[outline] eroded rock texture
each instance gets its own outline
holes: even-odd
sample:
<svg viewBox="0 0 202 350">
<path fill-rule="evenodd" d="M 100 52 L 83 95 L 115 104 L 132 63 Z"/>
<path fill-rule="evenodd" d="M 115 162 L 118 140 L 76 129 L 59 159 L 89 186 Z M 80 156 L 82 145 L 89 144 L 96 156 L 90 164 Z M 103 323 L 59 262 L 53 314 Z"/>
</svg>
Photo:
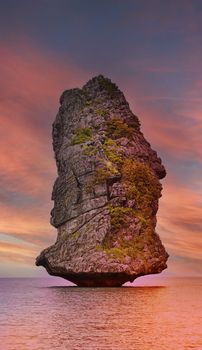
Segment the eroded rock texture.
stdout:
<svg viewBox="0 0 202 350">
<path fill-rule="evenodd" d="M 158 206 L 158 200 L 161 195 L 161 185 L 159 181 L 166 173 L 160 159 L 141 133 L 139 119 L 132 113 L 122 92 L 109 80 L 100 75 L 91 80 L 81 89 L 77 88 L 65 91 L 60 98 L 61 105 L 53 126 L 53 145 L 58 172 L 58 176 L 55 182 L 52 195 L 54 202 L 54 207 L 51 213 L 51 224 L 57 228 L 58 236 L 55 244 L 43 250 L 36 260 L 36 264 L 44 266 L 49 274 L 59 276 L 71 281 L 80 286 L 120 286 L 127 281 L 132 281 L 136 278 L 143 275 L 158 273 L 165 269 L 168 256 L 155 229 Z"/>
</svg>

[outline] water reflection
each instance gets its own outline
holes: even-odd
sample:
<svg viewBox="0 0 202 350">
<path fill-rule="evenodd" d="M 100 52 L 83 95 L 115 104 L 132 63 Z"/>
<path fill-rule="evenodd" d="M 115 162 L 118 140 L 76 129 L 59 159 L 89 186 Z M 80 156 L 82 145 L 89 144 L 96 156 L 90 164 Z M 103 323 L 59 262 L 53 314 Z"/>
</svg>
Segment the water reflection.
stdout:
<svg viewBox="0 0 202 350">
<path fill-rule="evenodd" d="M 20 286 L 11 288 L 3 304 L 5 314 L 1 315 L 1 321 L 4 325 L 3 334 L 3 350 L 32 350 L 61 349 L 75 350 L 79 349 L 86 350 L 103 350 L 101 349 L 120 350 L 146 350 L 159 349 L 163 350 L 184 349 L 202 349 L 201 330 L 201 283 L 188 280 L 165 286 L 160 286 L 109 288 L 89 288 L 67 287 L 62 286 L 45 288 L 41 286 L 33 288 L 34 284 L 27 287 L 25 281 Z"/>
</svg>

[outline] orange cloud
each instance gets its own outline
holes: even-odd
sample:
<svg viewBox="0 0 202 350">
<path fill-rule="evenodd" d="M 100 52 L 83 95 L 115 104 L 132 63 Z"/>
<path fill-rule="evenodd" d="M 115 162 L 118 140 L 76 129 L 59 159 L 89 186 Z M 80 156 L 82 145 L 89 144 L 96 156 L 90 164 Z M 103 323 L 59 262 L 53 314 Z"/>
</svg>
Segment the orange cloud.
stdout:
<svg viewBox="0 0 202 350">
<path fill-rule="evenodd" d="M 157 228 L 168 250 L 174 254 L 185 258 L 198 259 L 202 260 L 202 254 L 201 256 L 202 246 L 201 236 L 202 226 L 201 220 L 202 214 L 202 206 L 201 193 L 195 192 L 176 183 L 167 183 L 164 187 L 163 196 L 160 202 L 160 207 L 158 217 L 158 226 Z"/>
<path fill-rule="evenodd" d="M 34 264 L 35 258 L 37 253 L 37 249 L 33 247 L 32 248 L 28 246 L 11 243 L 1 242 L 0 245 L 0 263 L 2 262 L 9 261 L 9 263 L 14 262 L 32 265 Z"/>
<path fill-rule="evenodd" d="M 11 205 L 0 204 L 1 217 L 0 222 L 1 232 L 7 235 L 21 239 L 22 239 L 26 242 L 34 243 L 41 247 L 45 244 L 49 244 L 54 238 L 56 234 L 56 230 L 49 224 L 49 220 L 51 207 L 51 203 L 45 203 L 40 206 L 34 205 L 27 206 L 27 208 L 19 205 L 18 207 L 16 206 L 12 207 Z M 46 197 L 44 201 L 48 201 Z"/>
</svg>

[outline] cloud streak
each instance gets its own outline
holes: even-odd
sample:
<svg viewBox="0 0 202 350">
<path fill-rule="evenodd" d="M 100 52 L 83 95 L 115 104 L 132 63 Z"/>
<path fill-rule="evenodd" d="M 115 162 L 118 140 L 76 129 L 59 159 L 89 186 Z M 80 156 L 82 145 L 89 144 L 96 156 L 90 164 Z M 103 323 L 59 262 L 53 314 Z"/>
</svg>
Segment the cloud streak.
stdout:
<svg viewBox="0 0 202 350">
<path fill-rule="evenodd" d="M 27 246 L 19 245 L 11 243 L 2 242 L 1 244 L 0 242 L 0 263 L 6 261 L 16 263 L 22 263 L 24 264 L 33 265 L 37 252 L 37 248 L 31 248 Z"/>
<path fill-rule="evenodd" d="M 164 186 L 163 196 L 161 200 L 158 222 L 158 229 L 165 244 L 170 253 L 175 256 L 178 256 L 186 260 L 186 258 L 196 260 L 198 259 L 198 271 L 201 267 L 201 274 L 202 272 L 202 257 L 201 253 L 202 249 L 202 243 L 201 239 L 202 225 L 201 219 L 202 215 L 202 205 L 201 194 L 188 189 L 182 186 L 178 183 L 167 183 L 165 187 Z"/>
</svg>

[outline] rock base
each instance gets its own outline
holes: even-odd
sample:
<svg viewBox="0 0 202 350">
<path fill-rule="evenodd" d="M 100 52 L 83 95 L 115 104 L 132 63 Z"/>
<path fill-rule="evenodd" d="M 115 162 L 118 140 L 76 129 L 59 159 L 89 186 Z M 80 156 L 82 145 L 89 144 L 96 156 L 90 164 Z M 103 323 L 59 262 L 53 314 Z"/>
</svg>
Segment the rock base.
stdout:
<svg viewBox="0 0 202 350">
<path fill-rule="evenodd" d="M 125 283 L 129 281 L 131 282 L 138 276 L 133 276 L 122 273 L 80 273 L 76 274 L 69 274 L 65 276 L 60 276 L 72 282 L 78 286 L 79 287 L 94 287 L 92 288 L 101 287 L 120 287 Z"/>
</svg>

